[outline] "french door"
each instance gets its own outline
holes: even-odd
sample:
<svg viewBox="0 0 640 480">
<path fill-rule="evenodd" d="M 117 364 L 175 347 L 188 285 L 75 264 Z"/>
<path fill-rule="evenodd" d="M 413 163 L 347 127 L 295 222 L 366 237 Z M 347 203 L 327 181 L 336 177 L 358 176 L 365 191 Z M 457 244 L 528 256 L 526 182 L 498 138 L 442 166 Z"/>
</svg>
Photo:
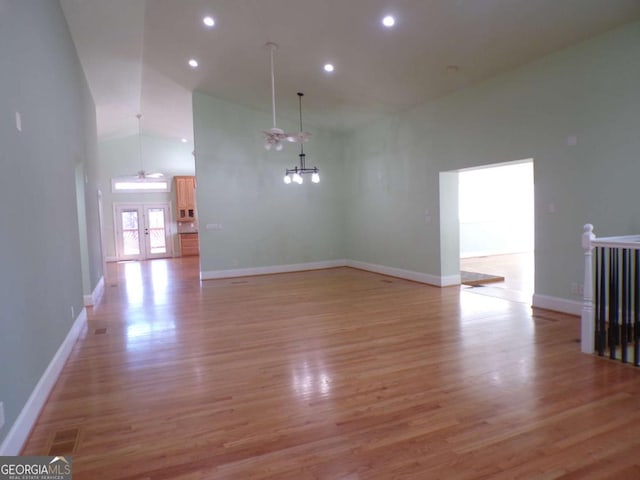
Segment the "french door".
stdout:
<svg viewBox="0 0 640 480">
<path fill-rule="evenodd" d="M 172 247 L 170 227 L 170 203 L 159 203 L 157 204 L 114 204 L 115 217 L 116 243 L 118 260 L 142 260 L 154 258 L 172 257 Z"/>
</svg>

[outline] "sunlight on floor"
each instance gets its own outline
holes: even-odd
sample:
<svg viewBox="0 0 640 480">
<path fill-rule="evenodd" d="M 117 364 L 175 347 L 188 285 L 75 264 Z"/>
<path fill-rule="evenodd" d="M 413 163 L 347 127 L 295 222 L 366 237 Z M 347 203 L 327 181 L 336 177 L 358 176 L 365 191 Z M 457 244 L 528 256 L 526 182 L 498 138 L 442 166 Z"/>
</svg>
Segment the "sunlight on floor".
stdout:
<svg viewBox="0 0 640 480">
<path fill-rule="evenodd" d="M 524 253 L 510 254 L 480 257 L 464 258 L 460 260 L 460 268 L 463 270 L 488 274 L 504 276 L 506 280 L 485 285 L 472 287 L 463 287 L 467 292 L 495 297 L 522 303 L 530 304 L 534 291 L 534 253 L 529 251 Z"/>
</svg>

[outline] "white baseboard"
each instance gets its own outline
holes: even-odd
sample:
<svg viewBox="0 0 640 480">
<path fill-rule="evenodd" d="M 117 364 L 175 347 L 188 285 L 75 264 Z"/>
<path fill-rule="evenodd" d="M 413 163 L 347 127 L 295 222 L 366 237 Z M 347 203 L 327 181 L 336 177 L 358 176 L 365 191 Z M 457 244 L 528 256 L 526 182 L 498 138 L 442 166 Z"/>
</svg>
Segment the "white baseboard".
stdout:
<svg viewBox="0 0 640 480">
<path fill-rule="evenodd" d="M 328 261 L 313 262 L 296 264 L 281 265 L 262 267 L 247 268 L 227 270 L 203 271 L 200 274 L 200 279 L 203 280 L 241 277 L 246 276 L 263 275 L 281 273 L 286 273 L 299 271 L 314 270 L 346 266 L 346 260 L 332 260 Z"/>
<path fill-rule="evenodd" d="M 71 327 L 66 337 L 62 343 L 32 392 L 9 432 L 0 446 L 0 456 L 15 456 L 19 455 L 38 417 L 40 412 L 57 380 L 61 371 L 65 364 L 80 333 L 86 324 L 87 317 L 86 310 L 83 308 Z"/>
<path fill-rule="evenodd" d="M 433 275 L 424 273 L 387 266 L 352 260 L 347 260 L 346 265 L 350 267 L 391 276 L 405 279 L 436 286 L 442 287 L 456 285 L 460 285 L 460 274 L 443 277 Z"/>
<path fill-rule="evenodd" d="M 580 316 L 582 312 L 583 302 L 561 298 L 537 294 L 534 294 L 532 298 L 532 307 L 545 309 Z"/>
<path fill-rule="evenodd" d="M 98 303 L 104 292 L 104 276 L 102 276 L 98 282 L 93 292 L 89 295 L 84 295 L 84 307 L 92 306 Z"/>
<path fill-rule="evenodd" d="M 201 271 L 200 276 L 201 280 L 217 279 L 291 272 L 339 267 L 346 266 L 358 269 L 405 279 L 436 286 L 442 287 L 456 285 L 460 285 L 460 275 L 454 275 L 443 277 L 436 276 L 424 273 L 352 260 L 343 260 L 336 260 L 295 264 L 227 270 L 207 271 Z"/>
<path fill-rule="evenodd" d="M 440 278 L 440 285 L 438 285 L 442 287 L 455 286 L 459 286 L 461 283 L 461 278 L 460 274 L 455 274 L 457 275 L 452 275 L 441 277 Z"/>
</svg>

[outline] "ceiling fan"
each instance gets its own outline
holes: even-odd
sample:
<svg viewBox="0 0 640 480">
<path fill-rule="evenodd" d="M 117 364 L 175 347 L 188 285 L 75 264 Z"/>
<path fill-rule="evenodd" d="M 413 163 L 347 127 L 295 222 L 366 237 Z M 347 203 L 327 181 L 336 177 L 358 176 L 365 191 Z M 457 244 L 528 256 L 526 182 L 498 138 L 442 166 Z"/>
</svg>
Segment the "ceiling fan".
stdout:
<svg viewBox="0 0 640 480">
<path fill-rule="evenodd" d="M 141 123 L 142 113 L 137 113 L 136 117 L 138 121 L 139 159 L 141 168 L 137 172 L 134 177 L 138 180 L 151 179 L 156 179 L 164 177 L 164 173 L 156 172 L 151 173 L 144 170 L 144 164 L 142 152 L 142 144 Z"/>
<path fill-rule="evenodd" d="M 268 130 L 263 130 L 262 132 L 265 136 L 265 149 L 270 151 L 272 147 L 277 151 L 281 151 L 283 147 L 283 141 L 286 141 L 294 143 L 302 143 L 308 141 L 311 134 L 303 131 L 292 133 L 287 133 L 277 127 L 276 120 L 275 93 L 274 57 L 274 51 L 278 48 L 277 44 L 271 42 L 267 42 L 266 45 L 270 50 L 271 84 L 272 109 L 273 127 Z"/>
</svg>

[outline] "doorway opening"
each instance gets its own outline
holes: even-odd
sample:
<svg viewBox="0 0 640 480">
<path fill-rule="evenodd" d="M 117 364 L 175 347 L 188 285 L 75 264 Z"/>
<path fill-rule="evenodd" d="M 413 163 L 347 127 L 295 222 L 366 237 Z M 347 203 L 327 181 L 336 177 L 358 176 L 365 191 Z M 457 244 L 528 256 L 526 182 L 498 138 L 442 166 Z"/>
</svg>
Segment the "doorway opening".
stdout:
<svg viewBox="0 0 640 480">
<path fill-rule="evenodd" d="M 116 236 L 116 251 L 118 260 L 142 260 L 171 257 L 173 255 L 172 248 L 170 225 L 171 212 L 170 203 L 142 204 L 124 204 L 114 203 L 114 221 Z"/>
<path fill-rule="evenodd" d="M 534 291 L 534 196 L 533 159 L 459 171 L 458 198 L 459 215 L 461 283 L 472 292 L 530 304 Z"/>
</svg>

